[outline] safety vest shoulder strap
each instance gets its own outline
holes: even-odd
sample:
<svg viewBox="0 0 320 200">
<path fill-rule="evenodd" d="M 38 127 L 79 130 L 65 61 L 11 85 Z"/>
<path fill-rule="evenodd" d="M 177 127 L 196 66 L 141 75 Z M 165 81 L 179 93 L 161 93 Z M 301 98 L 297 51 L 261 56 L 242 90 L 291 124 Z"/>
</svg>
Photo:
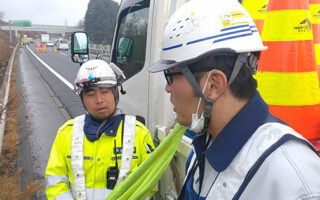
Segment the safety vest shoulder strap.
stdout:
<svg viewBox="0 0 320 200">
<path fill-rule="evenodd" d="M 116 185 L 117 185 L 124 181 L 124 179 L 128 176 L 129 172 L 130 174 L 132 159 L 134 151 L 135 133 L 136 122 L 136 118 L 135 116 L 125 115 L 123 126 L 124 126 L 123 130 L 122 145 L 122 150 L 121 163 L 120 170 Z"/>
<path fill-rule="evenodd" d="M 73 174 L 74 185 L 75 191 L 74 191 L 77 200 L 86 200 L 86 192 L 85 177 L 83 167 L 83 146 L 84 134 L 83 130 L 84 124 L 85 115 L 82 115 L 75 118 L 74 121 L 72 134 L 71 149 L 71 163 Z"/>
</svg>

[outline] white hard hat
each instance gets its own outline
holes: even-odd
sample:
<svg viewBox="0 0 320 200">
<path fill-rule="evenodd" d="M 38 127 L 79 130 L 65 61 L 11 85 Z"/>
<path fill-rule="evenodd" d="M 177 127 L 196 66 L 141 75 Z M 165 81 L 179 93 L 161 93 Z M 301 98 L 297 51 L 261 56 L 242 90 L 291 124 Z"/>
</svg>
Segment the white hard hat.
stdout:
<svg viewBox="0 0 320 200">
<path fill-rule="evenodd" d="M 248 13 L 237 0 L 225 0 L 221 1 L 213 0 L 191 0 L 180 7 L 169 20 L 166 26 L 163 39 L 160 60 L 148 69 L 151 73 L 166 70 L 178 66 L 178 65 L 191 63 L 201 59 L 203 56 L 212 55 L 216 55 L 230 53 L 258 52 L 267 48 L 263 44 L 253 20 Z"/>
<path fill-rule="evenodd" d="M 114 87 L 120 85 L 122 80 L 125 78 L 122 72 L 117 66 L 112 63 L 109 64 L 102 60 L 89 60 L 82 65 L 79 70 L 74 83 L 74 88 L 80 95 L 81 91 L 85 88 L 94 87 L 105 87 L 109 88 Z"/>
</svg>

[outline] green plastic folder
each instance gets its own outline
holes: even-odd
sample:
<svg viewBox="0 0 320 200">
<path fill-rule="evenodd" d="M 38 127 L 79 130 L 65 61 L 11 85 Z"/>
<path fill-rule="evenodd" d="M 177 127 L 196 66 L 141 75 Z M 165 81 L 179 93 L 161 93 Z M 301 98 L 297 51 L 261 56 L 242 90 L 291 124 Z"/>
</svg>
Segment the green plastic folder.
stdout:
<svg viewBox="0 0 320 200">
<path fill-rule="evenodd" d="M 177 148 L 186 129 L 186 128 L 177 123 L 174 128 L 169 134 L 162 142 L 139 167 L 126 178 L 124 182 L 115 187 L 115 188 L 110 194 L 107 198 L 107 200 L 142 200 L 146 198 L 152 191 L 152 190 L 166 169 L 175 153 Z"/>
</svg>

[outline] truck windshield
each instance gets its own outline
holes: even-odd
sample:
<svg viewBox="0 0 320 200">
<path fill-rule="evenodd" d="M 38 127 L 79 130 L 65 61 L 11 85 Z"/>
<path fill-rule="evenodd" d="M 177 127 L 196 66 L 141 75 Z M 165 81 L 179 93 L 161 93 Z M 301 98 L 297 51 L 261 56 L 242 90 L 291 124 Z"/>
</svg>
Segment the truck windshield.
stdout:
<svg viewBox="0 0 320 200">
<path fill-rule="evenodd" d="M 112 61 L 113 62 L 122 69 L 127 79 L 128 79 L 142 70 L 145 62 L 146 45 L 147 35 L 148 20 L 149 10 L 149 1 L 145 1 L 134 4 L 121 12 L 124 12 L 119 14 L 120 18 L 118 22 L 118 31 L 115 38 L 116 38 L 115 47 L 113 52 Z"/>
</svg>

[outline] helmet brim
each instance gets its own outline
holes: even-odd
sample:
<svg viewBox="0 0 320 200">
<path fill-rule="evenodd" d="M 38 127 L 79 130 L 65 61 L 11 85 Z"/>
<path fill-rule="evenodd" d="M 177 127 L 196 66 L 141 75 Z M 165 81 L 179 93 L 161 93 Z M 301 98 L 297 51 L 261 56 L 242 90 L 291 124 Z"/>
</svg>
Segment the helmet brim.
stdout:
<svg viewBox="0 0 320 200">
<path fill-rule="evenodd" d="M 228 48 L 222 48 L 220 49 L 215 49 L 211 51 L 205 53 L 194 58 L 180 62 L 178 62 L 170 60 L 160 60 L 156 63 L 152 65 L 148 68 L 148 71 L 152 73 L 158 72 L 170 69 L 176 67 L 177 67 L 180 65 L 187 65 L 199 61 L 208 56 L 215 56 L 230 55 L 239 54 L 236 51 Z"/>
<path fill-rule="evenodd" d="M 165 60 L 159 60 L 158 62 L 152 65 L 148 68 L 148 71 L 152 73 L 158 72 L 170 69 L 178 66 L 179 64 L 178 62 Z"/>
</svg>

